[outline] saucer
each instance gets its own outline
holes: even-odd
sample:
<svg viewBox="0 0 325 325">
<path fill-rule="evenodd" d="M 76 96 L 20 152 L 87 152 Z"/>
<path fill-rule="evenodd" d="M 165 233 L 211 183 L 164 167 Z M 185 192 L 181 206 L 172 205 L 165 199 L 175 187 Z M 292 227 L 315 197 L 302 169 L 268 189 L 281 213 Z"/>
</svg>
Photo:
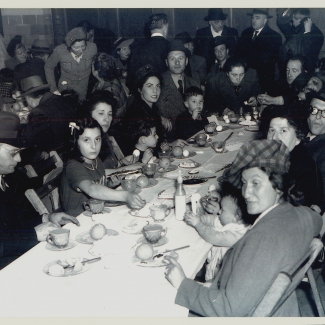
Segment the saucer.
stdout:
<svg viewBox="0 0 325 325">
<path fill-rule="evenodd" d="M 62 248 L 60 248 L 56 246 L 49 243 L 48 242 L 45 248 L 48 250 L 53 251 L 60 251 L 67 250 L 73 248 L 77 245 L 77 242 L 73 240 L 70 240 L 67 246 L 66 246 Z"/>
<path fill-rule="evenodd" d="M 162 238 L 156 243 L 155 244 L 151 244 L 154 248 L 155 247 L 161 246 L 166 244 L 169 241 L 167 237 L 166 236 Z M 150 244 L 146 239 L 144 238 L 146 237 L 140 237 L 137 241 L 137 243 L 148 243 Z"/>
<path fill-rule="evenodd" d="M 170 165 L 166 170 L 165 172 L 170 172 L 176 170 L 178 167 L 175 165 Z M 163 172 L 163 168 L 162 167 L 158 169 L 158 172 Z"/>
<path fill-rule="evenodd" d="M 76 238 L 77 242 L 84 244 L 93 244 L 95 240 L 90 236 L 90 230 L 83 232 L 77 235 Z M 120 234 L 116 231 L 111 229 L 107 229 L 107 235 L 110 236 L 116 236 Z"/>
<path fill-rule="evenodd" d="M 141 219 L 138 219 L 134 220 L 129 224 L 128 225 L 123 227 L 122 230 L 124 232 L 130 234 L 142 234 L 143 227 L 150 223 L 149 222 L 149 221 Z"/>
<path fill-rule="evenodd" d="M 82 269 L 78 271 L 74 271 L 74 269 L 73 268 L 69 268 L 65 269 L 64 268 L 65 272 L 64 274 L 50 274 L 49 272 L 49 268 L 53 265 L 58 264 L 57 262 L 60 260 L 56 260 L 54 261 L 49 263 L 44 266 L 43 271 L 46 274 L 50 276 L 61 277 L 73 276 L 87 271 L 91 268 L 91 264 L 87 263 L 84 264 Z"/>
<path fill-rule="evenodd" d="M 189 169 L 196 168 L 200 166 L 201 166 L 201 164 L 197 162 L 193 161 L 189 162 L 184 162 L 179 164 L 178 166 L 181 168 Z M 188 164 L 193 163 L 194 165 L 195 166 L 191 165 L 191 166 Z"/>
<path fill-rule="evenodd" d="M 190 151 L 188 156 L 184 156 L 182 153 L 182 156 L 176 157 L 172 154 L 172 156 L 176 159 L 185 159 L 193 157 L 197 154 L 196 153 L 195 151 Z"/>
<path fill-rule="evenodd" d="M 159 253 L 159 251 L 158 250 L 154 250 L 154 256 L 158 254 L 160 254 L 163 256 L 153 258 L 149 258 L 151 259 L 145 261 L 141 261 L 139 258 L 134 255 L 132 258 L 132 262 L 138 266 L 149 267 L 161 267 L 166 266 L 166 263 L 163 262 L 165 256 L 170 256 L 174 258 L 176 260 L 178 260 L 178 256 L 179 257 L 177 253 L 173 251 L 165 253 Z"/>
<path fill-rule="evenodd" d="M 197 144 L 195 143 L 191 145 L 195 148 L 197 148 L 202 149 L 211 147 L 211 141 L 208 141 L 204 146 L 200 146 Z M 210 138 L 209 140 L 211 140 Z"/>
</svg>

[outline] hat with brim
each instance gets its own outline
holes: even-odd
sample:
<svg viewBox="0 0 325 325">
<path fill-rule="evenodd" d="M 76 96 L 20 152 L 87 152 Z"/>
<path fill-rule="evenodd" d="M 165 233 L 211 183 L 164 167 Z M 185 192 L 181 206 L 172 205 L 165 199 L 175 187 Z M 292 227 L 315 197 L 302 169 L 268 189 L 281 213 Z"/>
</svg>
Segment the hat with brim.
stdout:
<svg viewBox="0 0 325 325">
<path fill-rule="evenodd" d="M 167 57 L 170 52 L 175 51 L 180 51 L 184 52 L 187 58 L 189 58 L 191 56 L 191 52 L 184 46 L 183 42 L 179 39 L 174 39 L 169 42 L 169 43 L 166 56 Z"/>
<path fill-rule="evenodd" d="M 290 166 L 289 155 L 290 157 L 290 152 L 286 145 L 280 141 L 274 140 L 254 140 L 246 143 L 241 147 L 230 169 L 226 170 L 223 175 L 217 180 L 220 182 L 228 182 L 237 188 L 241 188 L 241 177 L 243 170 L 255 167 L 268 167 L 280 173 L 284 173 L 288 172 Z"/>
<path fill-rule="evenodd" d="M 26 78 L 21 80 L 20 85 L 21 83 L 22 94 L 18 97 L 16 98 L 20 98 L 28 95 L 37 91 L 50 88 L 50 85 L 48 84 L 44 84 L 40 76 L 36 75 Z"/>
<path fill-rule="evenodd" d="M 18 148 L 22 148 L 27 147 L 29 146 L 31 142 L 28 138 L 24 138 L 20 137 L 20 121 L 19 117 L 15 114 L 10 112 L 2 111 L 0 111 L 0 143 L 4 143 Z"/>
<path fill-rule="evenodd" d="M 132 39 L 122 38 L 120 38 L 118 39 L 114 42 L 114 46 L 115 48 L 113 52 L 114 53 L 112 54 L 117 53 L 118 50 L 122 48 L 130 46 L 134 41 L 133 37 Z"/>
<path fill-rule="evenodd" d="M 254 7 L 253 12 L 245 14 L 247 15 L 252 16 L 255 14 L 262 14 L 267 16 L 267 18 L 271 18 L 274 16 L 269 15 L 269 9 L 265 8 L 255 8 Z"/>
<path fill-rule="evenodd" d="M 224 14 L 222 9 L 218 8 L 211 8 L 213 9 L 209 9 L 208 14 L 209 15 L 204 18 L 205 21 L 224 20 L 226 20 L 228 16 L 227 14 Z"/>
<path fill-rule="evenodd" d="M 43 40 L 35 39 L 33 43 L 31 48 L 30 48 L 28 53 L 49 53 L 49 55 L 52 51 L 50 50 L 48 42 L 45 40 Z"/>
<path fill-rule="evenodd" d="M 177 39 L 181 40 L 183 44 L 189 43 L 193 42 L 193 40 L 189 34 L 188 32 L 184 32 L 177 34 L 175 37 L 175 39 Z"/>
<path fill-rule="evenodd" d="M 317 99 L 322 101 L 325 102 L 325 93 L 323 92 L 317 93 L 319 92 L 312 92 L 312 96 L 310 96 L 310 102 L 313 99 Z"/>
<path fill-rule="evenodd" d="M 223 44 L 227 47 L 228 42 L 226 37 L 220 36 L 216 36 L 214 39 L 214 48 L 220 45 L 224 45 Z"/>
</svg>

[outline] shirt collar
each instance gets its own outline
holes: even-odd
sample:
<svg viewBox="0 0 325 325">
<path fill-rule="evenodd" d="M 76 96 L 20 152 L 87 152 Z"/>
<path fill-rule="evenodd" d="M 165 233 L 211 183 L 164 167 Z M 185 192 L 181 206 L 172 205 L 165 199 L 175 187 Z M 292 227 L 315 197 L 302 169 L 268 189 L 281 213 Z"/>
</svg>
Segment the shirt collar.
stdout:
<svg viewBox="0 0 325 325">
<path fill-rule="evenodd" d="M 81 59 L 83 55 L 82 53 L 81 56 L 78 56 L 72 52 L 70 52 L 74 60 L 76 60 L 79 64 Z"/>
<path fill-rule="evenodd" d="M 150 36 L 152 37 L 159 36 L 164 37 L 163 34 L 157 32 L 155 33 L 154 33 Z"/>
<path fill-rule="evenodd" d="M 253 225 L 250 228 L 250 229 L 254 227 L 256 224 L 258 222 L 269 212 L 279 205 L 279 203 L 277 203 L 275 204 L 266 210 L 262 213 L 260 215 L 255 221 Z"/>
<path fill-rule="evenodd" d="M 213 28 L 211 27 L 213 26 L 210 26 L 211 32 L 214 38 L 218 36 L 221 36 L 223 30 L 222 30 L 219 32 L 215 32 Z"/>
<path fill-rule="evenodd" d="M 317 135 L 315 135 L 310 132 L 308 133 L 306 138 L 308 138 L 309 136 L 310 140 L 310 141 L 317 137 Z"/>
<path fill-rule="evenodd" d="M 257 35 L 258 36 L 264 27 L 264 25 L 262 28 L 255 30 L 254 29 L 254 33 L 256 30 L 258 32 Z"/>
<path fill-rule="evenodd" d="M 4 185 L 6 187 L 9 187 L 7 183 L 5 182 L 3 178 L 4 178 L 4 175 L 0 175 L 0 189 L 3 191 L 5 191 Z"/>
</svg>

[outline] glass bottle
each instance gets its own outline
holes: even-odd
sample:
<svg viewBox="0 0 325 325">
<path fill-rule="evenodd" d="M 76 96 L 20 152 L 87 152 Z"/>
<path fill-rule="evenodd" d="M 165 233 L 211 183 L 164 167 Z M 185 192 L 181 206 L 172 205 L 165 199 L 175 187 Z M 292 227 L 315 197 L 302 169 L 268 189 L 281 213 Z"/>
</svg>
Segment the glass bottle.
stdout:
<svg viewBox="0 0 325 325">
<path fill-rule="evenodd" d="M 186 211 L 186 193 L 183 186 L 183 180 L 180 169 L 179 171 L 179 175 L 177 179 L 177 186 L 175 194 L 175 216 L 176 220 L 184 220 L 184 215 Z"/>
</svg>

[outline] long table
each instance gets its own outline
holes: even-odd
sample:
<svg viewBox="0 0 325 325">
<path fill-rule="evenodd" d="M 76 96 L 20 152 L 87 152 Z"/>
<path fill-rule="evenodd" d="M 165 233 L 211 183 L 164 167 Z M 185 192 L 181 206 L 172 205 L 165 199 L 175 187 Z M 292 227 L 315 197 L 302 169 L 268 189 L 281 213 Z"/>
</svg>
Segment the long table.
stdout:
<svg viewBox="0 0 325 325">
<path fill-rule="evenodd" d="M 110 237 L 112 247 L 116 247 L 116 254 L 107 255 L 99 262 L 92 264 L 88 271 L 74 276 L 64 277 L 56 277 L 47 275 L 43 271 L 44 266 L 48 263 L 67 256 L 90 258 L 95 257 L 89 253 L 90 245 L 80 244 L 69 250 L 59 252 L 47 250 L 45 241 L 40 243 L 5 268 L 0 271 L 0 283 L 1 293 L 0 297 L 1 317 L 188 317 L 188 310 L 174 303 L 176 291 L 167 281 L 164 274 L 165 267 L 154 267 L 138 266 L 132 262 L 133 251 L 137 241 L 142 235 L 127 234 L 123 231 L 123 227 L 136 219 L 146 220 L 153 224 L 152 218 L 144 218 L 134 217 L 129 214 L 127 206 L 111 207 L 112 212 L 95 215 L 91 218 L 82 214 L 78 217 L 81 227 L 71 224 L 64 226 L 70 230 L 70 239 L 74 240 L 77 235 L 89 229 L 96 223 L 102 223 L 108 228 L 117 231 L 119 235 Z M 193 278 L 203 265 L 211 245 L 203 240 L 194 229 L 182 221 L 176 221 L 173 209 L 169 215 L 161 225 L 168 228 L 167 235 L 168 241 L 165 245 L 154 249 L 170 249 L 190 245 L 187 249 L 178 251 L 179 261 L 183 268 L 187 277 Z M 208 176 L 220 176 L 223 172 L 215 173 L 214 166 L 226 164 L 232 162 L 238 150 L 232 151 L 222 154 L 217 154 L 210 148 L 194 148 L 189 145 L 188 150 L 201 152 L 191 159 L 201 164 L 199 175 Z M 151 203 L 160 202 L 173 206 L 173 200 L 162 200 L 157 198 L 158 193 L 173 186 L 177 175 L 176 171 L 166 174 L 164 178 L 159 178 L 156 186 L 142 190 L 140 195 Z M 248 132 L 243 129 L 224 131 L 212 137 L 213 141 L 225 139 L 231 131 L 235 132 L 228 144 L 248 141 L 256 137 L 256 133 Z M 205 195 L 209 185 L 216 182 L 215 178 L 210 178 L 207 182 L 198 187 L 198 192 Z M 177 159 L 172 163 L 177 165 L 182 161 Z M 183 169 L 183 176 L 188 175 L 188 170 Z"/>
</svg>

